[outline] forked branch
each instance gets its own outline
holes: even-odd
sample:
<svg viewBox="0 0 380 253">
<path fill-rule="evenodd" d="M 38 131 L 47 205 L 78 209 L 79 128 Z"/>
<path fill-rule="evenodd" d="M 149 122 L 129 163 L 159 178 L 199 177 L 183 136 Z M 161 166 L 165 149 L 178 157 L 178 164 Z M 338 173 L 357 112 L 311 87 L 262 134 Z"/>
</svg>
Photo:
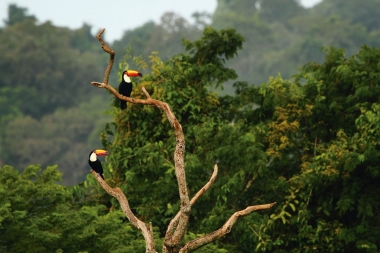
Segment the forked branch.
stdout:
<svg viewBox="0 0 380 253">
<path fill-rule="evenodd" d="M 152 99 L 147 91 L 143 87 L 142 89 L 147 98 L 148 99 L 139 99 L 126 97 L 118 93 L 112 86 L 108 84 L 109 72 L 112 68 L 113 63 L 114 51 L 109 48 L 101 38 L 101 35 L 104 31 L 104 29 L 96 36 L 101 44 L 104 51 L 110 54 L 110 60 L 108 64 L 103 83 L 95 82 L 91 82 L 94 86 L 107 89 L 117 98 L 131 103 L 155 106 L 163 110 L 175 132 L 176 142 L 176 147 L 174 153 L 175 172 L 178 184 L 180 200 L 181 202 L 181 209 L 179 217 L 179 221 L 169 241 L 173 247 L 178 247 L 182 241 L 187 228 L 191 209 L 186 182 L 184 166 L 185 146 L 185 141 L 182 127 L 171 110 L 169 105 L 166 103 L 158 100 Z"/>
<path fill-rule="evenodd" d="M 218 172 L 218 168 L 217 164 L 215 164 L 213 173 L 208 183 L 199 190 L 195 196 L 191 199 L 190 204 L 192 207 L 196 201 L 208 190 L 215 180 Z M 167 229 L 166 235 L 165 238 L 171 238 L 173 232 L 175 227 L 177 226 L 179 215 L 180 217 L 180 212 L 178 212 L 175 217 L 171 220 Z M 168 243 L 165 239 L 165 243 L 167 244 Z"/>
<path fill-rule="evenodd" d="M 180 210 L 171 221 L 168 227 L 166 234 L 163 248 L 163 252 L 190 252 L 216 240 L 228 233 L 239 217 L 245 216 L 257 210 L 263 210 L 271 208 L 275 203 L 262 205 L 250 206 L 241 211 L 235 212 L 223 226 L 214 232 L 197 239 L 193 240 L 182 245 L 183 239 L 188 226 L 191 208 L 200 197 L 208 190 L 215 180 L 218 170 L 217 164 L 215 164 L 213 173 L 209 181 L 190 201 L 188 194 L 184 167 L 185 145 L 185 141 L 182 127 L 171 110 L 167 103 L 157 100 L 151 98 L 145 88 L 142 89 L 147 98 L 146 99 L 130 98 L 122 95 L 117 91 L 108 83 L 109 77 L 114 61 L 115 52 L 102 40 L 101 36 L 105 29 L 102 29 L 96 37 L 102 45 L 103 50 L 111 56 L 105 72 L 103 83 L 99 82 L 91 82 L 91 84 L 99 88 L 104 88 L 110 91 L 117 98 L 130 103 L 154 106 L 164 111 L 169 121 L 175 132 L 176 142 L 176 147 L 174 153 L 175 172 L 178 184 L 181 206 Z M 129 221 L 136 227 L 141 230 L 146 241 L 146 252 L 156 252 L 153 237 L 152 224 L 148 226 L 134 215 L 129 206 L 127 198 L 122 191 L 118 187 L 112 188 L 102 179 L 98 176 L 96 172 L 91 170 L 92 173 L 99 183 L 108 194 L 115 197 L 120 203 L 122 209 Z"/>
</svg>

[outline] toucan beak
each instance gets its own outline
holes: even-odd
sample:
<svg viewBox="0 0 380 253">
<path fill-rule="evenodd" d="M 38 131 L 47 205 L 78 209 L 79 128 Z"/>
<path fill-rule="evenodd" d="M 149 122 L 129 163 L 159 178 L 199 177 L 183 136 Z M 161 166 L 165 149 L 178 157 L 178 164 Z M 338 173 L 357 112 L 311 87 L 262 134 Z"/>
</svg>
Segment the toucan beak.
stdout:
<svg viewBox="0 0 380 253">
<path fill-rule="evenodd" d="M 109 154 L 108 151 L 104 150 L 97 149 L 99 150 L 95 150 L 96 155 L 99 156 L 105 156 Z"/>
<path fill-rule="evenodd" d="M 128 76 L 130 77 L 134 77 L 138 76 L 142 77 L 142 74 L 140 72 L 133 70 L 130 70 L 126 71 Z"/>
</svg>

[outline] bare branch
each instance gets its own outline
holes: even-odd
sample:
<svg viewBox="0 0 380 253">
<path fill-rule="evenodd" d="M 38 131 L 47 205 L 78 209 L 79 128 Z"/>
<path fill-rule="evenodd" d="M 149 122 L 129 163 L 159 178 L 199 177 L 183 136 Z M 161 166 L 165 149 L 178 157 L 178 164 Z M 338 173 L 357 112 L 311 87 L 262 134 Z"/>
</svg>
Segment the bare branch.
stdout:
<svg viewBox="0 0 380 253">
<path fill-rule="evenodd" d="M 151 99 L 150 96 L 144 87 L 142 89 L 145 95 L 146 94 L 147 95 L 147 99 L 142 99 L 132 98 L 125 96 L 121 95 L 117 90 L 110 85 L 106 83 L 95 82 L 91 82 L 92 85 L 99 88 L 104 88 L 108 90 L 117 98 L 121 100 L 136 104 L 151 105 L 151 106 L 160 107 L 160 104 L 164 103 L 164 102 L 157 100 Z"/>
<path fill-rule="evenodd" d="M 190 203 L 191 206 L 193 206 L 198 199 L 207 191 L 214 182 L 216 178 L 218 172 L 218 168 L 217 164 L 215 164 L 213 173 L 210 179 L 207 184 L 203 186 L 191 200 Z M 176 228 L 178 224 L 178 219 L 181 213 L 180 210 L 172 220 L 171 220 L 167 229 L 165 238 L 171 238 L 171 237 L 175 227 Z"/>
<path fill-rule="evenodd" d="M 214 170 L 212 175 L 208 183 L 198 191 L 198 193 L 192 198 L 190 202 L 191 206 L 193 206 L 198 199 L 207 191 L 214 182 L 216 178 L 218 171 L 218 167 L 216 163 L 214 166 Z"/>
<path fill-rule="evenodd" d="M 176 147 L 174 153 L 175 174 L 177 179 L 181 204 L 181 212 L 178 223 L 172 236 L 169 240 L 171 245 L 174 247 L 178 247 L 182 241 L 187 228 L 191 209 L 186 182 L 184 166 L 185 146 L 185 140 L 181 125 L 178 121 L 167 103 L 158 100 L 152 99 L 147 91 L 143 87 L 142 89 L 147 98 L 146 100 L 126 97 L 118 93 L 108 82 L 109 73 L 112 67 L 115 53 L 107 46 L 101 38 L 101 34 L 104 32 L 104 28 L 97 36 L 97 38 L 102 45 L 104 51 L 110 54 L 110 60 L 105 74 L 104 83 L 92 82 L 94 86 L 107 89 L 113 93 L 116 98 L 132 103 L 137 104 L 151 105 L 162 109 L 165 113 L 171 125 L 174 129 L 176 138 Z"/>
<path fill-rule="evenodd" d="M 104 88 L 110 91 L 116 98 L 130 103 L 155 106 L 164 111 L 169 121 L 175 132 L 176 142 L 176 147 L 174 153 L 175 174 L 177 179 L 181 204 L 180 210 L 177 214 L 171 221 L 168 227 L 163 248 L 163 252 L 189 252 L 218 239 L 228 233 L 239 217 L 245 216 L 256 210 L 263 210 L 271 208 L 275 203 L 262 205 L 250 206 L 241 211 L 235 212 L 223 226 L 214 232 L 202 237 L 186 243 L 181 249 L 181 245 L 183 238 L 188 226 L 191 207 L 210 187 L 213 183 L 217 175 L 218 169 L 217 165 L 215 164 L 213 173 L 208 183 L 198 191 L 190 202 L 188 194 L 184 167 L 185 145 L 185 140 L 181 125 L 178 121 L 167 103 L 158 100 L 152 99 L 144 87 L 142 89 L 147 99 L 130 98 L 122 95 L 111 86 L 108 82 L 110 72 L 114 62 L 115 52 L 102 40 L 101 36 L 105 29 L 102 29 L 96 37 L 102 45 L 102 49 L 110 55 L 110 59 L 105 73 L 103 83 L 97 82 L 91 82 L 91 84 L 99 88 Z M 125 215 L 134 226 L 141 230 L 146 242 L 146 252 L 156 252 L 154 244 L 153 235 L 152 222 L 149 226 L 137 218 L 132 212 L 129 206 L 127 198 L 119 187 L 111 188 L 95 171 L 90 170 L 99 183 L 108 194 L 117 198 Z"/>
<path fill-rule="evenodd" d="M 238 218 L 243 217 L 255 211 L 259 210 L 263 210 L 270 209 L 274 204 L 275 206 L 276 202 L 268 204 L 251 206 L 250 206 L 243 210 L 235 212 L 227 221 L 222 227 L 215 231 L 202 237 L 188 242 L 183 246 L 179 252 L 181 253 L 185 253 L 193 251 L 218 239 L 222 237 L 226 234 L 230 232 L 233 226 L 236 222 Z"/>
<path fill-rule="evenodd" d="M 107 89 L 108 90 L 115 95 L 115 97 L 120 99 L 131 103 L 138 104 L 149 105 L 157 107 L 164 111 L 170 123 L 175 130 L 176 142 L 176 148 L 174 154 L 175 172 L 177 179 L 181 204 L 181 211 L 178 217 L 179 221 L 175 227 L 174 232 L 170 238 L 166 238 L 167 243 L 168 241 L 168 246 L 173 247 L 181 243 L 187 228 L 191 207 L 188 195 L 184 166 L 185 144 L 184 133 L 183 135 L 182 127 L 172 112 L 169 105 L 167 103 L 157 100 L 151 98 L 149 94 L 143 86 L 142 90 L 147 97 L 147 99 L 140 99 L 127 97 L 120 94 L 109 84 L 96 82 L 91 82 L 94 86 Z"/>
<path fill-rule="evenodd" d="M 144 87 L 142 89 L 147 98 L 150 99 L 150 95 L 149 94 Z"/>
<path fill-rule="evenodd" d="M 252 184 L 254 180 L 255 181 L 257 177 L 257 175 L 255 175 L 252 177 L 253 178 L 248 181 L 246 186 L 244 192 L 246 192 Z"/>
<path fill-rule="evenodd" d="M 111 70 L 113 66 L 114 61 L 115 53 L 103 40 L 101 37 L 102 34 L 104 33 L 105 29 L 103 29 L 97 34 L 96 38 L 98 39 L 102 46 L 102 49 L 110 55 L 110 57 L 108 65 L 105 72 L 104 79 L 104 83 L 108 84 L 109 77 Z"/>
<path fill-rule="evenodd" d="M 105 191 L 110 195 L 114 197 L 118 200 L 125 215 L 127 217 L 131 224 L 141 231 L 145 239 L 146 243 L 146 252 L 156 252 L 154 243 L 153 232 L 151 228 L 151 224 L 149 226 L 137 218 L 130 209 L 129 204 L 127 198 L 124 194 L 119 187 L 113 188 L 110 187 L 95 171 L 91 169 L 91 172 L 95 178 Z"/>
</svg>

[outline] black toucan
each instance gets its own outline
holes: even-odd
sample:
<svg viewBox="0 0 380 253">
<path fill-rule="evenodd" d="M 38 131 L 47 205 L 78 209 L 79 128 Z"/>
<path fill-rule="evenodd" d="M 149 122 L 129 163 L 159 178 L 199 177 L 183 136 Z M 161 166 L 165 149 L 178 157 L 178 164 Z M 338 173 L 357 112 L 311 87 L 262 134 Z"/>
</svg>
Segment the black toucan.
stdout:
<svg viewBox="0 0 380 253">
<path fill-rule="evenodd" d="M 128 71 L 124 71 L 122 75 L 122 80 L 120 84 L 119 85 L 119 93 L 124 96 L 130 97 L 132 90 L 132 83 L 130 77 L 133 77 L 138 76 L 142 77 L 142 75 L 140 72 L 133 70 L 126 70 Z M 123 110 L 127 108 L 127 106 L 126 101 L 122 100 L 120 102 L 120 108 Z"/>
<path fill-rule="evenodd" d="M 103 169 L 100 160 L 98 160 L 97 156 L 103 156 L 108 155 L 108 153 L 107 151 L 98 149 L 99 150 L 93 150 L 89 155 L 89 159 L 88 161 L 91 168 L 102 177 L 103 181 L 104 180 L 103 173 Z"/>
</svg>

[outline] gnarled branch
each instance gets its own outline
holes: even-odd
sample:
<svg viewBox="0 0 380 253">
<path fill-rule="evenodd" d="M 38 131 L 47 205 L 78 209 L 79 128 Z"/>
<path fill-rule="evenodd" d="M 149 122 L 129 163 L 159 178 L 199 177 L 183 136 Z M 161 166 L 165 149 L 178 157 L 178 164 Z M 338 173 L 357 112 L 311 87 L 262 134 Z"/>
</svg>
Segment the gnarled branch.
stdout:
<svg viewBox="0 0 380 253">
<path fill-rule="evenodd" d="M 190 204 L 192 207 L 196 201 L 208 190 L 215 180 L 218 172 L 218 168 L 217 164 L 215 164 L 213 173 L 210 179 L 207 184 L 200 189 L 195 196 L 191 199 Z M 180 215 L 180 212 L 178 212 L 175 217 L 171 220 L 167 229 L 166 235 L 165 238 L 171 238 L 172 233 L 174 229 L 177 225 L 178 223 L 178 219 Z"/>
<path fill-rule="evenodd" d="M 108 84 L 109 77 L 111 70 L 113 66 L 115 55 L 116 53 L 110 48 L 108 46 L 103 40 L 101 37 L 102 34 L 104 33 L 105 29 L 102 29 L 97 35 L 96 37 L 102 45 L 102 49 L 110 55 L 109 63 L 106 69 L 104 77 L 104 83 Z"/>
<path fill-rule="evenodd" d="M 181 203 L 181 211 L 179 217 L 179 221 L 172 235 L 168 240 L 170 243 L 171 247 L 178 247 L 182 241 L 187 228 L 191 209 L 186 182 L 184 166 L 185 146 L 185 140 L 181 125 L 178 121 L 167 103 L 158 100 L 152 99 L 147 91 L 143 87 L 142 89 L 147 98 L 148 99 L 139 99 L 126 97 L 120 94 L 110 85 L 108 83 L 109 72 L 113 64 L 113 57 L 115 53 L 108 47 L 100 37 L 104 29 L 96 36 L 101 44 L 104 51 L 110 54 L 110 60 L 105 73 L 104 81 L 103 83 L 95 82 L 91 82 L 91 84 L 97 87 L 106 89 L 113 93 L 116 98 L 132 103 L 137 104 L 149 105 L 157 107 L 164 111 L 171 125 L 174 129 L 176 138 L 176 147 L 174 153 L 175 172 L 178 184 L 179 192 Z"/>
<path fill-rule="evenodd" d="M 223 226 L 214 232 L 197 239 L 191 241 L 182 246 L 181 244 L 188 225 L 191 208 L 194 203 L 206 192 L 215 180 L 218 169 L 217 165 L 215 164 L 213 173 L 208 183 L 197 192 L 190 202 L 188 194 L 184 167 L 185 145 L 185 140 L 181 125 L 178 121 L 167 103 L 158 100 L 152 99 L 144 87 L 142 89 L 147 98 L 145 99 L 132 98 L 121 95 L 108 83 L 109 77 L 114 61 L 115 52 L 109 48 L 101 38 L 104 28 L 96 37 L 102 45 L 103 50 L 111 56 L 105 74 L 103 83 L 97 82 L 91 82 L 91 84 L 99 88 L 104 88 L 110 91 L 116 98 L 130 103 L 155 106 L 164 111 L 169 121 L 175 132 L 176 142 L 176 147 L 174 153 L 175 172 L 178 184 L 181 206 L 180 210 L 172 220 L 169 225 L 166 234 L 163 248 L 163 252 L 190 252 L 220 238 L 229 232 L 239 217 L 245 216 L 256 210 L 263 210 L 271 208 L 275 203 L 262 205 L 250 206 L 241 211 L 235 212 Z M 146 252 L 156 252 L 153 237 L 152 223 L 148 225 L 141 221 L 132 213 L 125 195 L 118 187 L 112 188 L 103 180 L 99 177 L 95 171 L 91 170 L 92 174 L 107 193 L 114 197 L 119 201 L 123 211 L 131 223 L 140 230 L 141 230 L 146 241 Z"/>
<path fill-rule="evenodd" d="M 151 225 L 147 226 L 144 222 L 138 219 L 133 213 L 130 208 L 127 198 L 124 194 L 119 187 L 113 188 L 110 187 L 95 171 L 91 169 L 91 172 L 95 178 L 105 191 L 110 195 L 114 197 L 118 200 L 125 215 L 133 226 L 134 226 L 141 231 L 145 239 L 146 243 L 146 252 L 156 252 L 155 247 L 153 235 L 153 230 L 152 232 Z"/>
</svg>

